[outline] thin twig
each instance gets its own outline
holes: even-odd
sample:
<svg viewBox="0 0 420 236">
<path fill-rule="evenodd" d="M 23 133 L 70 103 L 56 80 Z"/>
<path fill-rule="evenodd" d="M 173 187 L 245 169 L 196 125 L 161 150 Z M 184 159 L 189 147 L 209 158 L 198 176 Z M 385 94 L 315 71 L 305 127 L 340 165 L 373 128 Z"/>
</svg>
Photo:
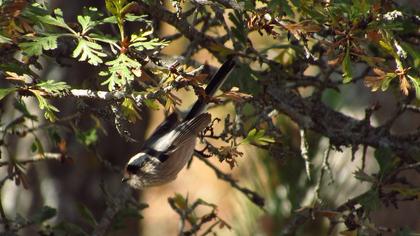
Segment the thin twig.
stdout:
<svg viewBox="0 0 420 236">
<path fill-rule="evenodd" d="M 218 178 L 227 182 L 234 188 L 238 190 L 244 194 L 248 199 L 259 207 L 264 210 L 264 206 L 265 202 L 264 198 L 255 192 L 252 191 L 244 187 L 239 186 L 235 180 L 229 175 L 225 173 L 224 173 L 215 166 L 204 156 L 200 153 L 196 151 L 195 150 L 195 154 L 198 158 L 200 160 L 203 162 L 215 172 Z"/>
<path fill-rule="evenodd" d="M 22 165 L 24 165 L 40 161 L 49 160 L 53 160 L 62 161 L 64 156 L 62 153 L 44 153 L 42 154 L 38 154 L 31 157 L 30 159 L 17 161 L 16 162 Z M 0 167 L 9 165 L 10 163 L 10 161 L 1 161 L 0 163 Z"/>
</svg>

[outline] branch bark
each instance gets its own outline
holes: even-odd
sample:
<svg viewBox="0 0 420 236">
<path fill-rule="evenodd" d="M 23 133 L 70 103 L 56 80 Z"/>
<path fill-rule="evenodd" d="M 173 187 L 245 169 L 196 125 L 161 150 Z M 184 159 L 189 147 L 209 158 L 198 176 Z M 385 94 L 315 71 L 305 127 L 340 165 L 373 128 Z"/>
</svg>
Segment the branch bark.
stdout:
<svg viewBox="0 0 420 236">
<path fill-rule="evenodd" d="M 125 204 L 127 203 L 131 196 L 131 190 L 127 185 L 123 185 L 118 193 L 108 204 L 107 208 L 98 224 L 95 228 L 92 234 L 92 236 L 101 236 L 106 235 L 107 232 L 110 228 L 112 224 L 115 217 L 120 210 L 124 208 Z"/>
<path fill-rule="evenodd" d="M 307 98 L 303 98 L 294 92 L 277 86 L 269 86 L 267 89 L 267 94 L 272 102 L 272 106 L 276 109 L 284 113 L 294 120 L 301 128 L 312 130 L 325 136 L 331 140 L 331 144 L 338 148 L 342 146 L 350 146 L 367 145 L 376 148 L 388 148 L 409 163 L 413 163 L 416 157 L 420 152 L 420 136 L 410 142 L 406 142 L 397 136 L 390 133 L 388 128 L 384 127 L 374 127 L 368 122 L 362 120 L 358 120 L 336 111 L 327 106 L 319 100 L 311 97 Z"/>
</svg>

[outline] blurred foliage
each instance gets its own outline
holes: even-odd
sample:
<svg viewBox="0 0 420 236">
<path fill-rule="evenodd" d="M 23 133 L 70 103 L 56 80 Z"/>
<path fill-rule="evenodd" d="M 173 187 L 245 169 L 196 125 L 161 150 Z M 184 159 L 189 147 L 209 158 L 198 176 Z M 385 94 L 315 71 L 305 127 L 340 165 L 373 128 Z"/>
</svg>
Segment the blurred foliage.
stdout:
<svg viewBox="0 0 420 236">
<path fill-rule="evenodd" d="M 204 149 L 196 152 L 203 158 L 216 156 L 221 163 L 236 169 L 243 146 L 258 148 L 259 155 L 250 168 L 249 183 L 255 190 L 248 189 L 210 163 L 206 163 L 220 179 L 227 182 L 250 200 L 242 205 L 243 218 L 238 218 L 246 234 L 287 235 L 341 234 L 346 235 L 370 235 L 390 232 L 399 235 L 410 235 L 413 230 L 408 227 L 390 228 L 375 225 L 371 217 L 374 211 L 389 206 L 398 207 L 398 203 L 419 201 L 419 187 L 401 173 L 412 170 L 419 172 L 418 131 L 402 136 L 392 136 L 391 128 L 397 118 L 407 110 L 419 114 L 420 84 L 420 28 L 419 8 L 386 0 L 339 0 L 335 1 L 287 0 L 260 1 L 246 0 L 183 1 L 171 0 L 172 9 L 158 1 L 104 0 L 102 8 L 87 6 L 71 22 L 62 9 L 51 9 L 45 1 L 0 0 L 0 98 L 2 107 L 0 137 L 0 168 L 7 170 L 0 180 L 0 189 L 10 179 L 27 188 L 26 166 L 45 160 L 54 160 L 67 164 L 69 136 L 95 152 L 102 133 L 107 134 L 104 123 L 112 123 L 124 138 L 132 140 L 126 124 L 141 121 L 144 107 L 154 110 L 173 110 L 181 101 L 172 93 L 181 88 L 192 89 L 198 97 L 220 105 L 233 102 L 236 116 L 216 120 L 203 134 Z M 67 221 L 48 223 L 57 213 L 57 209 L 45 206 L 32 217 L 6 215 L 0 201 L 1 228 L 11 236 L 26 228 L 36 226 L 41 235 L 85 235 L 99 227 L 101 218 L 81 203 L 79 213 L 89 227 L 82 227 Z M 377 107 L 365 108 L 365 120 L 356 120 L 337 112 L 348 105 L 342 96 L 342 91 L 361 82 L 372 92 L 390 90 L 397 103 L 397 113 L 379 127 L 371 126 L 370 119 Z M 214 233 L 214 226 L 231 228 L 229 224 L 217 216 L 217 206 L 200 199 L 192 203 L 186 197 L 176 195 L 168 201 L 181 218 L 181 235 Z M 224 87 L 232 88 L 216 98 L 203 98 L 203 87 L 208 70 L 198 66 L 195 55 L 204 50 L 222 62 L 226 57 L 235 57 L 239 64 Z M 346 202 L 337 203 L 333 196 L 342 196 L 346 193 L 336 184 L 330 162 L 333 154 L 351 148 L 351 160 L 362 164 L 353 174 L 353 182 L 368 184 L 369 190 L 357 196 L 345 196 Z M 68 68 L 82 64 L 92 69 L 96 75 L 82 83 L 47 79 L 42 74 L 46 66 L 53 63 Z M 164 63 L 162 49 L 183 36 L 190 41 L 181 58 L 168 65 Z M 117 212 L 113 223 L 113 229 L 122 229 L 127 218 L 141 219 L 138 206 L 128 206 Z M 24 159 L 16 156 L 15 143 L 24 139 L 32 140 L 27 153 L 34 156 Z M 65 116 L 60 113 L 62 99 L 77 99 L 72 114 Z M 158 34 L 161 21 L 174 26 L 176 33 L 165 37 Z M 27 97 L 36 99 L 39 109 L 43 111 L 45 120 L 37 116 Z M 379 170 L 368 169 L 366 155 L 371 155 L 379 166 Z M 327 114 L 318 105 L 326 103 L 334 117 L 315 117 Z M 355 125 L 350 129 L 331 125 L 348 120 Z M 210 208 L 210 212 L 200 216 L 194 211 L 198 206 Z M 119 169 L 99 157 L 103 169 Z M 219 133 L 212 129 L 215 122 L 223 122 L 224 129 Z M 359 147 L 363 148 L 360 160 L 354 160 Z M 275 97 L 285 95 L 287 101 L 276 102 Z M 104 103 L 92 105 L 84 101 L 90 99 Z M 89 127 L 78 125 L 82 117 Z M 222 145 L 213 144 L 212 139 L 223 141 Z M 367 152 L 368 147 L 375 149 L 373 153 Z M 411 145 L 413 150 L 404 150 Z M 254 209 L 251 203 L 260 208 Z"/>
</svg>

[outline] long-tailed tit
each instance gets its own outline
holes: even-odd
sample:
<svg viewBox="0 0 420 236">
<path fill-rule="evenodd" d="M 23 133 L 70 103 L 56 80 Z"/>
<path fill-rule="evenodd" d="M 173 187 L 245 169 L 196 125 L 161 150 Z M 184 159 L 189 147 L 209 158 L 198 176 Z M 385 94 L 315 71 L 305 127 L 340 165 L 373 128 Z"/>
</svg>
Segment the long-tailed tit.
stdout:
<svg viewBox="0 0 420 236">
<path fill-rule="evenodd" d="M 180 171 L 192 157 L 197 136 L 211 121 L 211 115 L 205 112 L 208 103 L 202 98 L 198 99 L 184 118 L 180 118 L 176 112 L 171 113 L 156 129 L 150 137 L 145 142 L 139 153 L 133 156 L 128 162 L 125 168 L 123 182 L 127 182 L 132 187 L 138 189 L 151 186 L 161 185 L 174 180 Z M 213 96 L 224 82 L 235 65 L 234 58 L 227 60 L 214 75 L 211 79 L 205 90 L 207 96 Z"/>
</svg>

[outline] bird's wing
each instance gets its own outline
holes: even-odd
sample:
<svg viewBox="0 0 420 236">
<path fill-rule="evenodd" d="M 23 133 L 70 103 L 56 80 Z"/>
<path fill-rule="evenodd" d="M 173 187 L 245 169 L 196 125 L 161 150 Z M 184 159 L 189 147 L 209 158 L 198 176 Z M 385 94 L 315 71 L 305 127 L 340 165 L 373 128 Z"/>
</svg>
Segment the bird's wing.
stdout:
<svg viewBox="0 0 420 236">
<path fill-rule="evenodd" d="M 158 126 L 150 137 L 144 142 L 143 147 L 150 147 L 154 142 L 155 144 L 157 140 L 170 132 L 175 129 L 179 122 L 179 118 L 177 113 L 173 112 Z"/>
<path fill-rule="evenodd" d="M 174 130 L 163 136 L 158 139 L 147 151 L 155 152 L 155 154 L 169 155 L 175 151 L 184 144 L 192 139 L 195 139 L 200 131 L 201 131 L 210 123 L 211 119 L 211 115 L 208 113 L 204 113 L 190 120 L 183 122 L 177 126 Z"/>
<path fill-rule="evenodd" d="M 192 119 L 184 122 L 179 125 L 175 130 L 176 134 L 176 138 L 174 139 L 173 144 L 175 146 L 181 146 L 187 142 L 191 139 L 195 139 L 199 133 L 200 132 L 205 128 L 206 128 L 211 121 L 211 115 L 208 113 L 203 113 Z"/>
</svg>

